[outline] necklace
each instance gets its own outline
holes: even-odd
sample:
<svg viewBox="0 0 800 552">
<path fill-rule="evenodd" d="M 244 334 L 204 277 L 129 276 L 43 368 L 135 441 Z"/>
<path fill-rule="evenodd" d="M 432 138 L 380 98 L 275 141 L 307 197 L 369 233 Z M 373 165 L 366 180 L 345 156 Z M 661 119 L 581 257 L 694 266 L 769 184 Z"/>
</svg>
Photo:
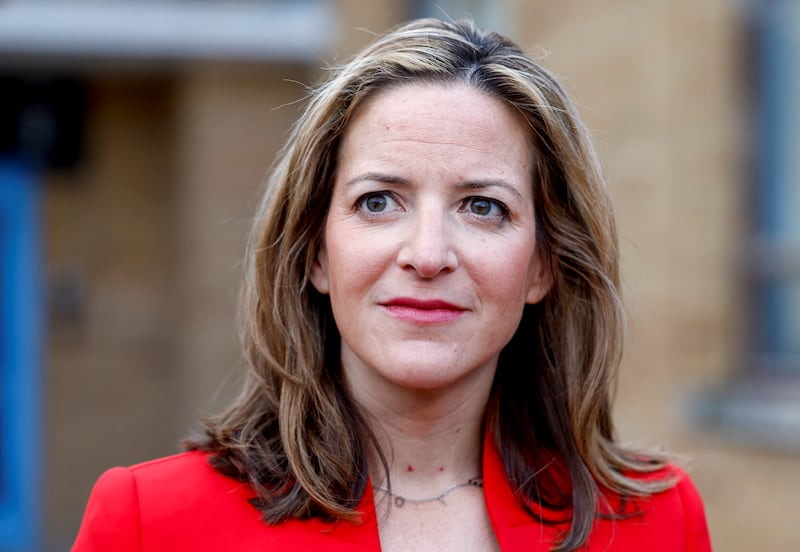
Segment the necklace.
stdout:
<svg viewBox="0 0 800 552">
<path fill-rule="evenodd" d="M 442 493 L 434 497 L 428 498 L 407 498 L 394 493 L 386 488 L 378 486 L 373 486 L 374 490 L 386 493 L 393 501 L 396 507 L 403 507 L 406 503 L 421 504 L 431 502 L 438 502 L 446 506 L 444 498 L 453 491 L 459 488 L 466 487 L 474 487 L 483 488 L 483 480 L 482 475 L 477 475 L 464 482 L 454 484 L 445 489 Z"/>
</svg>

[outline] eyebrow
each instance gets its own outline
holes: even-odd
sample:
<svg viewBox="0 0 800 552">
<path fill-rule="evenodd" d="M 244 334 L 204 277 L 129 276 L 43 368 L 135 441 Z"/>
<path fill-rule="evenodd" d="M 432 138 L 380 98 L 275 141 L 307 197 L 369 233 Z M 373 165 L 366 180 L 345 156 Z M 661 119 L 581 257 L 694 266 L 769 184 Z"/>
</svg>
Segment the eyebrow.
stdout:
<svg viewBox="0 0 800 552">
<path fill-rule="evenodd" d="M 367 181 L 388 183 L 389 184 L 402 184 L 406 185 L 411 184 L 409 180 L 402 177 L 375 172 L 368 172 L 349 179 L 345 184 L 345 186 L 351 186 L 359 182 Z"/>
<path fill-rule="evenodd" d="M 490 178 L 488 179 L 468 180 L 460 183 L 459 187 L 478 190 L 495 187 L 499 187 L 508 190 L 521 200 L 525 199 L 518 189 L 511 184 L 502 179 Z"/>
<path fill-rule="evenodd" d="M 520 199 L 524 200 L 523 196 L 517 188 L 503 179 L 491 178 L 485 179 L 467 180 L 459 183 L 458 187 L 466 189 L 479 190 L 495 187 L 499 187 L 508 190 Z M 406 185 L 410 185 L 410 180 L 399 176 L 376 172 L 368 172 L 349 179 L 344 186 L 351 186 L 359 182 L 367 181 Z"/>
</svg>

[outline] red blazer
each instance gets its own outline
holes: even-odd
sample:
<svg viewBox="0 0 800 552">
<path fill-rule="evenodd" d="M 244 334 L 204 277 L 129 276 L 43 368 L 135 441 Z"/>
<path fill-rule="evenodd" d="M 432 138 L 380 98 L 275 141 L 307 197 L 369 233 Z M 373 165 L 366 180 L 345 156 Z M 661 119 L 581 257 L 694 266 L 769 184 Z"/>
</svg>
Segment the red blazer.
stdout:
<svg viewBox="0 0 800 552">
<path fill-rule="evenodd" d="M 291 520 L 271 527 L 262 521 L 259 513 L 247 500 L 255 495 L 249 486 L 219 474 L 209 465 L 206 453 L 190 452 L 148 462 L 128 468 L 113 468 L 102 475 L 92 491 L 80 530 L 71 552 L 172 552 L 184 550 L 195 552 L 266 552 L 273 551 L 380 552 L 380 546 L 372 492 L 369 485 L 358 507 L 363 516 L 361 523 L 338 522 L 328 523 L 317 520 Z M 637 502 L 642 515 L 620 520 L 598 518 L 585 551 L 709 552 L 711 548 L 702 502 L 690 479 L 677 468 L 673 468 L 680 480 L 674 488 Z M 506 477 L 499 454 L 487 439 L 483 460 L 484 492 L 489 516 L 502 551 L 549 551 L 558 538 L 559 528 L 541 524 L 527 514 L 517 501 Z"/>
</svg>

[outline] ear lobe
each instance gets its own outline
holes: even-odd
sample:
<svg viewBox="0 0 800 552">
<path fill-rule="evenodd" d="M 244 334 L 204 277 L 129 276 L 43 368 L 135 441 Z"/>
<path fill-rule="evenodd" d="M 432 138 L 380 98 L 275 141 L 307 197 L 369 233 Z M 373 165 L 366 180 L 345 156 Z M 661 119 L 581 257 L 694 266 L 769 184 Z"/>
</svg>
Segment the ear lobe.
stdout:
<svg viewBox="0 0 800 552">
<path fill-rule="evenodd" d="M 328 294 L 330 291 L 330 285 L 328 271 L 328 262 L 327 251 L 324 240 L 318 250 L 311 267 L 309 278 L 312 284 L 317 291 L 322 294 Z"/>
<path fill-rule="evenodd" d="M 541 259 L 538 250 L 534 259 L 533 276 L 531 280 L 526 299 L 526 304 L 535 304 L 539 302 L 545 297 L 552 287 L 553 281 L 551 266 L 549 259 L 545 260 Z"/>
</svg>

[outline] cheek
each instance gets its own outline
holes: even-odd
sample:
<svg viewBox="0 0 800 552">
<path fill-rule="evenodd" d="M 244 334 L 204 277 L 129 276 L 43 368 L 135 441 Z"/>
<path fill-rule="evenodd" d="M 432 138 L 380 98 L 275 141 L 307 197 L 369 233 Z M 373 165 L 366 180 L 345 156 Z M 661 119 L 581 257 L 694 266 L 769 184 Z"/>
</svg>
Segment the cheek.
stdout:
<svg viewBox="0 0 800 552">
<path fill-rule="evenodd" d="M 519 303 L 521 308 L 524 303 L 531 280 L 532 271 L 533 244 L 528 247 L 523 246 L 511 247 L 498 247 L 490 254 L 484 255 L 482 261 L 473 271 L 474 277 L 479 286 L 506 306 L 511 306 Z"/>
<path fill-rule="evenodd" d="M 329 275 L 331 283 L 331 295 L 337 295 L 350 293 L 356 289 L 362 289 L 377 280 L 385 269 L 387 261 L 390 257 L 387 252 L 385 246 L 381 248 L 381 242 L 369 238 L 358 232 L 332 233 L 328 235 L 328 245 Z"/>
</svg>

